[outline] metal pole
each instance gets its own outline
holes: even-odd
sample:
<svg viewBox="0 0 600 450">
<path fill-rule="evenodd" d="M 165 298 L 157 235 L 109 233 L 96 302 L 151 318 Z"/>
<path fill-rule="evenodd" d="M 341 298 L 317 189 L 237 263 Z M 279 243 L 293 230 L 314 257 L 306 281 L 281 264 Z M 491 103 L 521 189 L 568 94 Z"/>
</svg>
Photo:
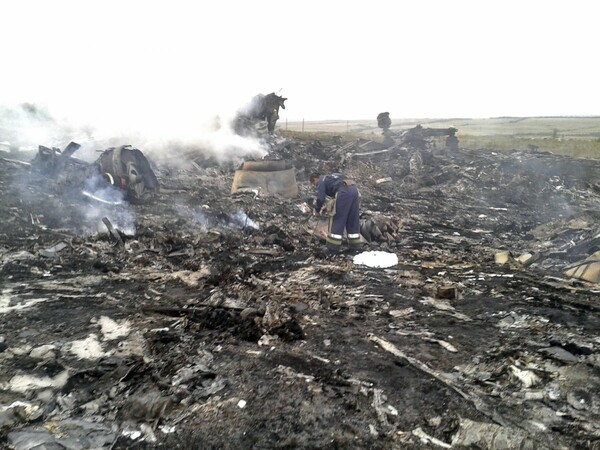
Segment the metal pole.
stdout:
<svg viewBox="0 0 600 450">
<path fill-rule="evenodd" d="M 302 119 L 302 132 L 304 132 L 304 119 Z"/>
</svg>

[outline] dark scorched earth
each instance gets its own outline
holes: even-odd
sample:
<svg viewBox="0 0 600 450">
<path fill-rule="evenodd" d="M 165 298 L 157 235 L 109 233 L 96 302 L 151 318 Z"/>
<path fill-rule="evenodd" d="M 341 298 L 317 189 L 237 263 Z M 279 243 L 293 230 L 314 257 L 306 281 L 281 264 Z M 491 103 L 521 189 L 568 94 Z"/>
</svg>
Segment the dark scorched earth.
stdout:
<svg viewBox="0 0 600 450">
<path fill-rule="evenodd" d="M 227 165 L 155 166 L 161 189 L 154 198 L 139 204 L 110 205 L 95 203 L 13 163 L 0 159 L 0 442 L 2 447 L 19 449 L 202 448 L 213 449 L 320 448 L 358 449 L 421 448 L 600 448 L 600 286 L 564 276 L 565 268 L 599 250 L 600 163 L 537 152 L 500 153 L 400 148 L 384 153 L 352 155 L 353 145 L 276 139 L 268 158 L 292 160 L 296 169 L 300 197 L 290 199 L 246 193 L 230 195 L 233 167 Z M 397 254 L 399 265 L 383 269 L 353 264 L 352 254 L 327 255 L 311 218 L 300 208 L 315 195 L 306 178 L 313 169 L 323 173 L 340 169 L 358 181 L 362 196 L 361 217 L 370 234 L 365 249 Z M 121 245 L 100 221 L 104 216 L 123 233 Z M 500 266 L 494 258 L 503 251 L 513 256 Z"/>
</svg>

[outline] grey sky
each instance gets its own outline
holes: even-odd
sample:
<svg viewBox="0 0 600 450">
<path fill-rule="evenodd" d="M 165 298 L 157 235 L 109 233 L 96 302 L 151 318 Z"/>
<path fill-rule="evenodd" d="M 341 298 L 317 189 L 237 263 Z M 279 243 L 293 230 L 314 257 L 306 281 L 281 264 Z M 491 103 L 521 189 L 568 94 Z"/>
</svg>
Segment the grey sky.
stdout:
<svg viewBox="0 0 600 450">
<path fill-rule="evenodd" d="M 28 101 L 48 107 L 53 114 L 78 122 L 140 130 L 145 129 L 184 133 L 205 117 L 229 114 L 255 94 L 276 91 L 288 98 L 282 120 L 374 119 L 379 112 L 388 111 L 397 118 L 559 115 L 600 115 L 600 92 L 595 68 L 598 42 L 596 1 L 442 1 L 438 0 L 400 1 L 220 1 L 216 2 L 150 1 L 25 1 L 0 3 L 2 55 L 0 104 Z"/>
</svg>

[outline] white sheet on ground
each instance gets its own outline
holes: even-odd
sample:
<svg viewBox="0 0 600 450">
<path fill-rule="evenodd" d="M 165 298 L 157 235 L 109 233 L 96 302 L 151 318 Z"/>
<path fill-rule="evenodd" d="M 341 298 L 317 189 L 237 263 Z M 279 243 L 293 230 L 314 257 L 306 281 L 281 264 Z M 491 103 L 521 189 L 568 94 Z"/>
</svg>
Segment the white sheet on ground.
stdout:
<svg viewBox="0 0 600 450">
<path fill-rule="evenodd" d="M 369 267 L 378 268 L 384 268 L 391 267 L 398 264 L 398 258 L 396 254 L 379 251 L 371 251 L 367 252 L 364 252 L 354 256 L 353 260 L 354 264 L 364 265 Z"/>
</svg>

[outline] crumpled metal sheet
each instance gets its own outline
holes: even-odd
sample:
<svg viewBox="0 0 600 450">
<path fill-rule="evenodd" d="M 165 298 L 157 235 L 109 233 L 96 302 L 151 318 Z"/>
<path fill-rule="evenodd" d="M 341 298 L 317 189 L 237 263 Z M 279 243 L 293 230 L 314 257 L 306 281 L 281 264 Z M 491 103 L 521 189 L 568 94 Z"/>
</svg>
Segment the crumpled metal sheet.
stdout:
<svg viewBox="0 0 600 450">
<path fill-rule="evenodd" d="M 110 449 L 116 437 L 111 428 L 99 423 L 95 423 L 87 420 L 77 420 L 69 419 L 58 422 L 54 422 L 46 427 L 32 427 L 8 433 L 8 441 L 12 448 L 16 450 L 41 449 L 65 449 L 69 450 L 84 449 Z"/>
<path fill-rule="evenodd" d="M 461 419 L 459 431 L 455 435 L 452 442 L 452 447 L 458 446 L 494 449 L 503 449 L 507 450 L 516 449 L 522 450 L 529 449 L 544 449 L 549 448 L 533 439 L 525 432 L 514 428 L 510 428 L 488 423 L 477 422 L 467 419 Z"/>
<path fill-rule="evenodd" d="M 126 145 L 121 147 L 111 148 L 104 151 L 95 163 L 99 168 L 101 173 L 108 174 L 119 187 L 126 189 L 136 198 L 141 198 L 146 192 L 155 192 L 159 190 L 159 184 L 157 178 L 144 154 L 138 149 Z"/>
<path fill-rule="evenodd" d="M 290 168 L 281 170 L 265 170 L 254 162 L 254 164 L 247 166 L 253 169 L 247 170 L 245 164 L 243 169 L 235 172 L 231 190 L 232 195 L 241 189 L 259 189 L 263 195 L 280 195 L 286 198 L 296 197 L 298 194 L 298 188 L 294 169 Z M 276 162 L 267 162 L 269 168 L 273 167 L 277 168 L 277 164 L 272 167 L 270 163 Z"/>
<path fill-rule="evenodd" d="M 593 283 L 600 283 L 600 250 L 585 260 L 577 264 L 566 269 L 565 273 L 567 276 L 579 279 Z"/>
</svg>

